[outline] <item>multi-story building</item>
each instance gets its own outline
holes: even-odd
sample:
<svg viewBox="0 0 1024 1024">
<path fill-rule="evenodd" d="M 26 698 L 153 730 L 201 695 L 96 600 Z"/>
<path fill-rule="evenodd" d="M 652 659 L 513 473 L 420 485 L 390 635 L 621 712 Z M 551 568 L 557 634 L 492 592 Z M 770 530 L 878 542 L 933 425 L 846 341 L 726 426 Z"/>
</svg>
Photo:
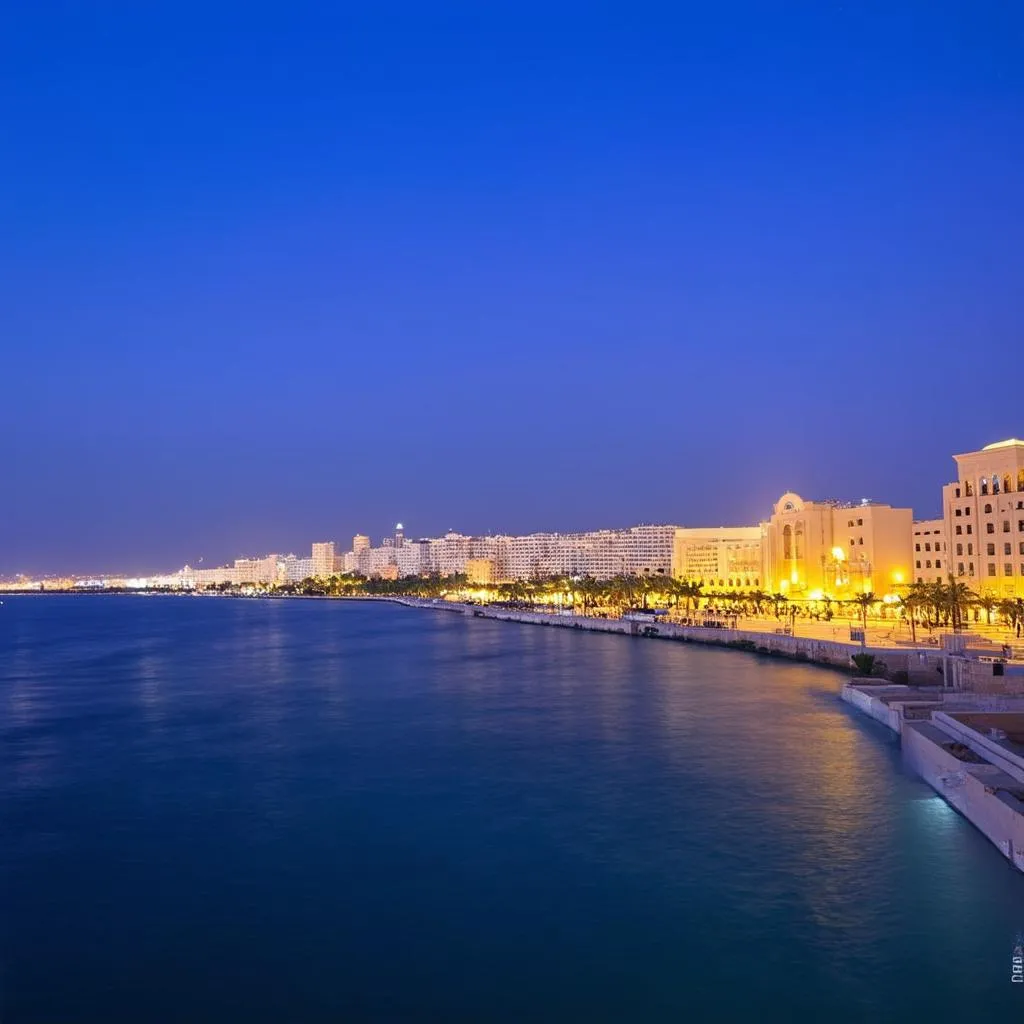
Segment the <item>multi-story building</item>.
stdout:
<svg viewBox="0 0 1024 1024">
<path fill-rule="evenodd" d="M 227 583 L 233 584 L 238 582 L 238 573 L 234 566 L 222 566 L 213 568 L 201 569 L 197 568 L 193 572 L 196 589 L 202 589 Z"/>
<path fill-rule="evenodd" d="M 279 555 L 271 554 L 261 558 L 250 558 L 236 559 L 234 564 L 235 574 L 235 582 L 241 585 L 248 584 L 268 584 L 278 582 L 278 567 Z"/>
<path fill-rule="evenodd" d="M 487 586 L 498 582 L 495 571 L 495 565 L 493 560 L 488 558 L 471 558 L 466 561 L 465 571 L 469 584 Z"/>
<path fill-rule="evenodd" d="M 947 542 L 945 536 L 945 523 L 943 519 L 920 520 L 913 523 L 913 581 L 920 583 L 944 582 L 953 570 L 947 554 Z"/>
<path fill-rule="evenodd" d="M 911 580 L 912 510 L 866 501 L 856 504 L 806 501 L 796 493 L 788 492 L 777 502 L 770 520 L 764 524 L 764 589 L 785 593 L 794 598 L 813 598 L 824 595 L 840 597 L 869 592 L 885 595 Z"/>
<path fill-rule="evenodd" d="M 979 451 L 954 456 L 958 473 L 957 480 L 943 487 L 943 516 L 950 561 L 955 566 L 954 573 L 977 591 L 1002 596 L 1024 596 L 1024 441 L 1012 439 L 987 445 Z"/>
<path fill-rule="evenodd" d="M 313 576 L 323 577 L 331 575 L 335 569 L 335 543 L 331 541 L 313 542 L 311 558 L 313 565 Z"/>
<path fill-rule="evenodd" d="M 289 554 L 282 559 L 279 568 L 279 577 L 282 582 L 295 583 L 316 575 L 313 558 L 298 558 L 293 554 Z"/>
<path fill-rule="evenodd" d="M 680 528 L 675 531 L 674 542 L 673 573 L 677 578 L 701 582 L 707 589 L 752 590 L 761 588 L 763 565 L 761 526 L 727 528 Z"/>
</svg>

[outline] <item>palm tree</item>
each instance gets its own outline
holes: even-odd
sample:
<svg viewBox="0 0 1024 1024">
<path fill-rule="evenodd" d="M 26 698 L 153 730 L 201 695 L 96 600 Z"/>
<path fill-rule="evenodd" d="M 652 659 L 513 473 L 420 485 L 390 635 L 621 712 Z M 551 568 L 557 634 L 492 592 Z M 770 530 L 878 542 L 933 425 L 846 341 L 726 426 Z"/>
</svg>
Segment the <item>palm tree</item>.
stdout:
<svg viewBox="0 0 1024 1024">
<path fill-rule="evenodd" d="M 1015 629 L 1019 638 L 1022 623 L 1024 623 L 1024 599 L 1018 598 L 1009 598 L 1001 601 L 999 605 L 999 609 L 1000 613 L 1011 629 Z"/>
<path fill-rule="evenodd" d="M 874 592 L 869 591 L 859 594 L 853 598 L 853 603 L 857 604 L 861 609 L 862 623 L 864 629 L 867 630 L 867 615 L 869 607 L 877 603 L 877 598 Z"/>
<path fill-rule="evenodd" d="M 962 629 L 963 615 L 963 610 L 976 596 L 965 584 L 958 582 L 951 573 L 948 577 L 948 584 L 944 587 L 939 584 L 944 593 L 945 602 L 951 616 L 952 625 L 954 632 L 958 632 Z"/>
<path fill-rule="evenodd" d="M 990 626 L 992 622 L 992 613 L 996 608 L 999 602 L 996 597 L 988 593 L 984 593 L 976 598 L 974 603 L 986 611 L 987 623 Z"/>
</svg>

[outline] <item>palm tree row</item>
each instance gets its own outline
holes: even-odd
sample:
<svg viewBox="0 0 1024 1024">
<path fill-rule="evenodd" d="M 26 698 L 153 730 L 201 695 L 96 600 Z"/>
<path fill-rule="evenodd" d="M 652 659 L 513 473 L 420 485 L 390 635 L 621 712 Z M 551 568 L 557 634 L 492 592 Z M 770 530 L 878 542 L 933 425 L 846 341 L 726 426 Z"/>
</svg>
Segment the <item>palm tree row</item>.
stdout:
<svg viewBox="0 0 1024 1024">
<path fill-rule="evenodd" d="M 332 596 L 405 596 L 434 599 L 448 597 L 515 605 L 570 608 L 583 614 L 619 614 L 630 609 L 670 609 L 682 616 L 721 614 L 748 617 L 781 617 L 790 613 L 828 620 L 845 605 L 866 624 L 870 612 L 881 603 L 878 596 L 870 592 L 843 599 L 827 597 L 792 602 L 785 594 L 760 590 L 720 592 L 706 589 L 700 581 L 677 579 L 664 575 L 618 575 L 607 579 L 561 574 L 500 583 L 473 584 L 465 574 L 412 576 L 391 580 L 352 574 L 308 578 L 298 583 L 279 584 L 268 588 L 273 593 Z M 913 635 L 919 625 L 929 630 L 947 628 L 957 632 L 965 626 L 970 607 L 984 612 L 989 625 L 995 612 L 1012 628 L 1024 627 L 1024 600 L 1018 598 L 998 599 L 986 594 L 976 596 L 965 584 L 950 576 L 947 582 L 917 583 L 909 586 L 894 605 L 908 621 Z"/>
</svg>

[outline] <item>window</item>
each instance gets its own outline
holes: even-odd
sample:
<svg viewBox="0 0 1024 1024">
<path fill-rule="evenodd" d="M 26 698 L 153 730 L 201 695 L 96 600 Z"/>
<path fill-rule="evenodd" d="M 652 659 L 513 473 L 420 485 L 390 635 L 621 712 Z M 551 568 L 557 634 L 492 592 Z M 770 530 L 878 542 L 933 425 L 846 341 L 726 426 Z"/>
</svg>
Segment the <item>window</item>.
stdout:
<svg viewBox="0 0 1024 1024">
<path fill-rule="evenodd" d="M 994 543 L 987 543 L 987 553 L 990 557 L 995 555 L 995 547 Z"/>
<path fill-rule="evenodd" d="M 1013 574 L 1012 563 L 1004 563 L 1004 576 L 1012 576 Z"/>
<path fill-rule="evenodd" d="M 980 495 L 988 495 L 988 484 L 987 480 L 983 479 L 980 484 Z"/>
<path fill-rule="evenodd" d="M 941 560 L 937 559 L 935 561 L 935 568 L 937 569 L 941 569 L 942 565 Z"/>
<path fill-rule="evenodd" d="M 966 528 L 966 533 L 969 535 L 973 534 L 972 533 L 972 527 L 969 523 Z"/>
<path fill-rule="evenodd" d="M 1012 554 L 1012 545 L 1009 543 L 1004 543 L 1004 556 L 1008 556 Z"/>
<path fill-rule="evenodd" d="M 965 496 L 970 497 L 974 495 L 973 484 L 970 482 L 965 482 Z"/>
<path fill-rule="evenodd" d="M 998 494 L 1000 489 L 1000 485 L 998 476 L 993 475 L 992 482 L 992 494 Z"/>
<path fill-rule="evenodd" d="M 858 538 L 858 545 L 863 545 L 863 537 L 859 537 L 861 538 Z"/>
<path fill-rule="evenodd" d="M 1006 473 L 1003 478 L 1003 489 L 1004 493 L 1008 493 L 1012 491 L 1012 482 L 1010 474 Z"/>
<path fill-rule="evenodd" d="M 986 534 L 993 534 L 995 531 L 994 524 L 990 522 L 986 524 Z"/>
<path fill-rule="evenodd" d="M 783 530 L 783 557 L 786 559 L 791 559 L 792 555 L 792 531 L 791 526 L 787 524 Z"/>
<path fill-rule="evenodd" d="M 957 568 L 958 575 L 963 576 L 964 574 L 964 563 L 959 561 Z"/>
<path fill-rule="evenodd" d="M 962 512 L 960 508 L 956 508 L 955 511 L 955 515 L 956 517 L 960 517 L 962 516 Z"/>
<path fill-rule="evenodd" d="M 916 551 L 920 552 L 921 548 L 920 543 L 916 543 L 915 546 L 915 551 Z"/>
<path fill-rule="evenodd" d="M 961 495 L 961 490 L 958 486 L 956 489 L 955 487 L 955 497 L 960 499 Z"/>
<path fill-rule="evenodd" d="M 1024 542 L 1020 542 L 1019 548 L 1020 554 L 1024 555 Z"/>
<path fill-rule="evenodd" d="M 922 567 L 921 562 L 920 560 L 916 560 L 915 567 L 919 569 Z"/>
<path fill-rule="evenodd" d="M 964 510 L 964 515 L 966 516 L 970 516 L 971 514 L 971 510 L 970 506 L 966 506 Z"/>
<path fill-rule="evenodd" d="M 973 545 L 972 543 L 968 543 L 967 548 L 967 552 L 968 556 L 974 555 L 973 554 Z"/>
<path fill-rule="evenodd" d="M 1018 532 L 1024 532 L 1024 520 L 1019 520 L 1018 523 Z"/>
<path fill-rule="evenodd" d="M 1019 469 L 1017 477 L 1017 491 L 1024 491 L 1024 469 Z"/>
<path fill-rule="evenodd" d="M 956 546 L 956 555 L 963 555 L 963 544 L 959 542 Z"/>
<path fill-rule="evenodd" d="M 1010 532 L 1010 520 L 1003 520 L 1002 527 L 1002 532 L 1006 533 Z"/>
<path fill-rule="evenodd" d="M 956 535 L 962 535 L 962 526 L 958 524 L 955 529 Z"/>
<path fill-rule="evenodd" d="M 848 527 L 851 528 L 854 526 L 854 522 L 852 519 L 848 521 Z"/>
<path fill-rule="evenodd" d="M 984 514 L 991 514 L 993 510 L 991 503 L 986 503 L 984 506 Z"/>
<path fill-rule="evenodd" d="M 994 577 L 997 575 L 996 571 L 996 567 L 995 563 L 988 563 L 987 568 L 987 575 L 990 577 Z"/>
<path fill-rule="evenodd" d="M 968 575 L 973 577 L 975 575 L 973 562 L 968 562 Z"/>
<path fill-rule="evenodd" d="M 856 519 L 857 526 L 862 526 L 863 524 L 863 519 L 861 518 Z"/>
</svg>

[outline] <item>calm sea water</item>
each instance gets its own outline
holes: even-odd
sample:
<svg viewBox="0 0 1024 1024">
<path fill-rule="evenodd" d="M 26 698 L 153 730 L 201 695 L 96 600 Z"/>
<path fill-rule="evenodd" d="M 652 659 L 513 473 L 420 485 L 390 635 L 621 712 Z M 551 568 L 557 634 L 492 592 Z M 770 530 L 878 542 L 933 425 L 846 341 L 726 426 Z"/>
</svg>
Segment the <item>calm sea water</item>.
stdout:
<svg viewBox="0 0 1024 1024">
<path fill-rule="evenodd" d="M 1024 881 L 983 838 L 901 767 L 895 738 L 838 702 L 839 677 L 824 670 L 663 642 L 496 623 L 386 605 L 309 601 L 29 596 L 4 599 L 0 612 L 0 783 L 2 899 L 0 1003 L 3 1022 L 392 1021 L 733 1021 L 980 1020 L 999 1011 L 1024 1019 L 1024 987 L 1009 982 L 1014 937 L 1024 930 Z"/>
</svg>

